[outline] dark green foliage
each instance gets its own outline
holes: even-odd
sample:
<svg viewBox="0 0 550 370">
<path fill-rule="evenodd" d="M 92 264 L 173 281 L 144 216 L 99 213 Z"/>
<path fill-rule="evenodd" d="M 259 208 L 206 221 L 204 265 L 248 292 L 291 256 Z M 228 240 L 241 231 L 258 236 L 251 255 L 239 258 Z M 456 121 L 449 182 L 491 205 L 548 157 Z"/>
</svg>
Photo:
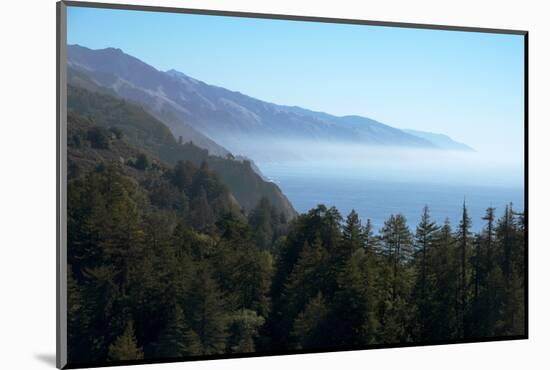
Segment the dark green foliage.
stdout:
<svg viewBox="0 0 550 370">
<path fill-rule="evenodd" d="M 344 265 L 337 278 L 338 288 L 334 296 L 332 303 L 330 326 L 334 340 L 340 345 L 358 345 L 371 343 L 374 338 L 374 334 L 378 325 L 374 314 L 375 301 L 371 291 L 373 283 L 370 279 L 368 272 L 367 256 L 364 250 L 360 249 L 356 249 L 353 254 L 349 256 Z"/>
<path fill-rule="evenodd" d="M 149 159 L 146 154 L 142 153 L 140 153 L 137 157 L 134 165 L 136 169 L 142 170 L 142 171 L 147 169 L 150 165 Z"/>
<path fill-rule="evenodd" d="M 272 287 L 273 309 L 262 333 L 266 338 L 263 350 L 365 345 L 375 343 L 433 342 L 464 338 L 500 335 L 521 335 L 524 329 L 523 244 L 522 214 L 516 215 L 508 208 L 495 228 L 493 211 L 488 211 L 489 226 L 482 233 L 473 236 L 470 230 L 470 219 L 464 206 L 462 220 L 455 231 L 448 222 L 440 226 L 431 221 L 427 206 L 413 238 L 403 215 L 392 215 L 386 222 L 379 235 L 375 234 L 369 222 L 362 229 L 355 211 L 349 214 L 344 224 L 337 213 L 321 205 L 294 221 L 285 240 L 278 251 L 278 260 Z M 510 270 L 511 284 L 505 283 L 503 270 Z"/>
<path fill-rule="evenodd" d="M 277 213 L 277 209 L 271 205 L 271 203 L 267 197 L 262 197 L 259 203 L 251 212 L 249 216 L 249 222 L 252 227 L 254 234 L 254 238 L 257 244 L 262 248 L 269 249 L 271 250 L 277 242 L 284 234 L 287 228 L 286 221 L 283 213 L 282 215 Z"/>
<path fill-rule="evenodd" d="M 416 311 L 416 320 L 418 324 L 416 328 L 415 338 L 419 340 L 428 340 L 431 332 L 431 315 L 434 309 L 433 305 L 434 301 L 430 295 L 434 292 L 436 279 L 434 262 L 435 254 L 434 250 L 438 228 L 435 223 L 430 218 L 428 206 L 423 209 L 422 219 L 416 229 L 415 240 L 415 264 L 417 276 L 413 292 L 417 304 Z"/>
<path fill-rule="evenodd" d="M 392 265 L 392 300 L 396 300 L 398 295 L 401 295 L 400 288 L 405 288 L 403 285 L 403 277 L 402 270 L 410 260 L 412 251 L 412 235 L 407 225 L 405 217 L 400 214 L 395 215 L 391 215 L 389 219 L 385 222 L 381 231 L 382 253 L 388 257 Z"/>
<path fill-rule="evenodd" d="M 441 341 L 447 338 L 456 338 L 457 332 L 457 315 L 456 294 L 458 287 L 458 278 L 459 266 L 457 260 L 451 226 L 448 220 L 433 235 L 431 253 L 427 253 L 425 298 L 417 303 L 417 320 L 418 326 L 415 335 L 418 340 L 435 341 Z M 428 312 L 427 316 L 421 313 Z"/>
<path fill-rule="evenodd" d="M 139 118 L 142 112 L 117 100 L 109 102 L 112 112 L 89 111 L 91 118 L 107 121 L 101 125 L 73 112 L 69 114 L 67 219 L 68 239 L 68 353 L 71 363 L 176 357 L 213 354 L 302 349 L 344 348 L 384 343 L 439 342 L 468 338 L 523 335 L 525 331 L 525 216 L 508 206 L 498 220 L 491 207 L 484 218 L 486 226 L 480 233 L 472 234 L 466 204 L 456 230 L 447 222 L 440 226 L 431 221 L 427 206 L 413 236 L 404 216 L 392 214 L 377 233 L 368 219 L 364 227 L 354 210 L 344 220 L 336 208 L 321 205 L 290 220 L 268 195 L 258 193 L 248 215 L 244 213 L 218 170 L 221 162 L 241 169 L 247 166 L 235 160 L 183 156 L 163 162 L 156 144 L 137 134 L 147 126 L 158 140 L 164 131 L 161 126 L 154 128 Z M 124 137 L 104 131 L 105 127 L 118 127 L 119 120 Z M 190 143 L 177 146 L 192 153 L 201 153 Z M 237 176 L 236 183 L 249 180 Z M 136 118 L 135 127 L 127 120 Z M 136 130 L 125 130 L 125 123 Z M 101 144 L 104 133 L 107 145 Z"/>
<path fill-rule="evenodd" d="M 259 335 L 259 328 L 264 324 L 265 319 L 254 311 L 253 310 L 243 309 L 232 315 L 229 319 L 229 331 L 230 335 L 228 339 L 227 351 L 238 353 L 249 353 L 255 351 L 255 344 L 254 339 Z"/>
<path fill-rule="evenodd" d="M 176 306 L 171 313 L 165 328 L 161 332 L 158 338 L 154 344 L 154 356 L 162 358 L 179 357 L 198 354 L 200 353 L 200 344 L 198 335 L 189 327 L 184 317 L 183 311 L 180 306 Z"/>
<path fill-rule="evenodd" d="M 471 225 L 471 221 L 467 212 L 466 204 L 464 201 L 462 216 L 458 229 L 456 232 L 456 243 L 459 257 L 459 272 L 460 270 L 459 283 L 457 293 L 458 316 L 457 321 L 459 337 L 465 337 L 469 336 L 467 321 L 467 307 L 469 288 L 469 264 L 467 263 L 471 255 L 471 244 L 472 242 L 470 229 Z"/>
<path fill-rule="evenodd" d="M 136 341 L 134 334 L 133 325 L 131 321 L 129 321 L 123 333 L 109 346 L 108 359 L 109 361 L 132 360 L 137 360 L 143 358 L 143 353 L 142 349 L 137 346 Z"/>
<path fill-rule="evenodd" d="M 101 127 L 93 127 L 89 129 L 87 137 L 91 144 L 92 148 L 103 149 L 108 149 L 110 142 L 109 136 L 109 131 Z M 75 142 L 76 146 L 80 145 L 80 140 L 76 139 Z"/>
<path fill-rule="evenodd" d="M 374 231 L 370 219 L 367 219 L 367 222 L 365 226 L 362 231 L 363 245 L 368 254 L 373 254 L 379 252 L 379 238 L 374 235 Z"/>
<path fill-rule="evenodd" d="M 224 353 L 226 344 L 228 317 L 225 309 L 223 296 L 211 274 L 209 267 L 206 263 L 201 263 L 195 272 L 195 276 L 192 278 L 187 298 L 188 304 L 188 315 L 190 320 L 189 325 L 197 335 L 198 343 L 198 353 L 203 355 Z"/>
<path fill-rule="evenodd" d="M 364 242 L 362 233 L 362 229 L 358 214 L 354 210 L 353 209 L 346 219 L 346 223 L 343 228 L 342 235 L 342 243 L 339 251 L 341 262 L 345 262 L 350 259 L 353 253 L 364 246 Z"/>
<path fill-rule="evenodd" d="M 328 310 L 320 292 L 315 297 L 308 302 L 303 311 L 299 314 L 294 322 L 292 333 L 292 335 L 295 339 L 297 349 L 308 348 L 319 348 L 324 345 L 328 345 L 328 339 L 325 335 L 331 328 L 326 327 Z"/>
</svg>

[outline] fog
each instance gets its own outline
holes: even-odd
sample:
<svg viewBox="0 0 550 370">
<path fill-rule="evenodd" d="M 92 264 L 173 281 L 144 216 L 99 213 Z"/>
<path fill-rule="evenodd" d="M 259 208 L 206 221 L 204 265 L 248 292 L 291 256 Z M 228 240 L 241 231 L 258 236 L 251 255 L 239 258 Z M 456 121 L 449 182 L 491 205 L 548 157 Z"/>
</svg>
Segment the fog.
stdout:
<svg viewBox="0 0 550 370">
<path fill-rule="evenodd" d="M 422 149 L 382 146 L 370 146 L 353 143 L 308 141 L 304 140 L 279 140 L 260 138 L 242 138 L 225 142 L 224 145 L 235 154 L 241 154 L 253 159 L 264 174 L 269 177 L 269 169 L 275 164 L 279 170 L 295 171 L 297 175 L 326 177 L 328 173 L 341 178 L 360 178 L 408 183 L 458 184 L 497 187 L 523 187 L 523 155 L 505 155 L 498 153 L 451 151 L 439 149 Z"/>
</svg>

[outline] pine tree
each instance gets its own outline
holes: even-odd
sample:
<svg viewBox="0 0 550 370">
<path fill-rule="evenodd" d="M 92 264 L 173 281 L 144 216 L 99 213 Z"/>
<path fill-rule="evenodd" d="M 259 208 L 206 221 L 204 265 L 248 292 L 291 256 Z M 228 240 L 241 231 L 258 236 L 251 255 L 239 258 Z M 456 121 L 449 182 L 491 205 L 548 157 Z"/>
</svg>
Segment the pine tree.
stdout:
<svg viewBox="0 0 550 370">
<path fill-rule="evenodd" d="M 358 215 L 353 209 L 348 216 L 342 232 L 342 258 L 345 260 L 349 259 L 354 252 L 363 246 L 363 237 L 361 223 Z"/>
<path fill-rule="evenodd" d="M 459 337 L 463 338 L 463 337 L 468 336 L 466 319 L 467 319 L 468 289 L 468 285 L 469 283 L 467 279 L 468 273 L 468 266 L 467 262 L 470 255 L 471 243 L 471 233 L 470 229 L 471 225 L 471 220 L 468 214 L 465 201 L 463 204 L 462 217 L 460 221 L 458 229 L 455 236 L 457 243 L 460 261 L 460 279 L 459 288 L 457 294 L 459 310 L 459 318 L 458 322 L 459 326 Z"/>
<path fill-rule="evenodd" d="M 411 321 L 410 312 L 412 308 L 409 304 L 412 277 L 409 266 L 412 250 L 412 236 L 406 223 L 406 219 L 402 214 L 393 215 L 385 222 L 381 232 L 382 251 L 385 265 L 382 276 L 386 283 L 381 292 L 378 307 L 378 313 L 380 324 L 380 331 L 377 340 L 384 343 L 399 343 L 408 339 L 407 327 L 403 324 Z"/>
<path fill-rule="evenodd" d="M 372 341 L 377 324 L 374 316 L 374 311 L 375 303 L 373 299 L 373 295 L 370 291 L 372 283 L 368 277 L 368 268 L 366 252 L 362 249 L 357 249 L 354 253 L 346 262 L 338 277 L 338 288 L 331 302 L 330 323 L 332 339 L 336 345 L 360 345 L 369 343 Z"/>
<path fill-rule="evenodd" d="M 502 251 L 501 262 L 501 267 L 506 281 L 508 281 L 512 274 L 512 258 L 515 240 L 515 229 L 516 227 L 512 207 L 511 205 L 506 205 L 504 214 L 498 223 L 497 230 L 497 236 Z"/>
<path fill-rule="evenodd" d="M 426 329 L 428 325 L 426 321 L 429 319 L 432 303 L 431 297 L 429 297 L 429 290 L 431 287 L 431 278 L 433 274 L 433 265 L 431 259 L 433 243 L 438 228 L 435 222 L 431 221 L 428 207 L 424 206 L 423 212 L 420 223 L 417 225 L 415 237 L 415 245 L 416 249 L 415 258 L 415 264 L 418 268 L 417 279 L 415 286 L 415 291 L 417 310 L 417 317 L 418 329 L 420 332 L 420 338 L 424 338 L 427 336 Z"/>
<path fill-rule="evenodd" d="M 260 200 L 256 208 L 251 213 L 249 217 L 249 222 L 254 231 L 256 241 L 261 248 L 271 248 L 275 236 L 274 229 L 276 229 L 278 225 L 278 217 L 274 213 L 274 209 L 271 205 L 268 199 L 264 195 Z"/>
<path fill-rule="evenodd" d="M 71 266 L 68 264 L 67 285 L 67 333 L 68 337 L 67 341 L 68 345 L 68 357 L 71 362 L 76 359 L 82 361 L 83 359 L 78 357 L 79 354 L 88 352 L 90 345 L 89 339 L 87 335 L 89 323 L 86 310 L 84 306 L 85 301 L 82 296 L 81 289 L 74 277 Z"/>
<path fill-rule="evenodd" d="M 197 229 L 202 229 L 214 222 L 214 216 L 208 200 L 207 193 L 204 188 L 200 188 L 196 197 L 192 199 L 190 206 L 192 211 L 187 221 Z"/>
<path fill-rule="evenodd" d="M 374 232 L 371 220 L 367 219 L 366 225 L 363 229 L 362 234 L 363 245 L 368 255 L 369 254 L 379 253 L 379 242 L 378 238 L 374 234 Z"/>
<path fill-rule="evenodd" d="M 198 335 L 191 329 L 190 329 L 184 317 L 183 310 L 177 304 L 172 311 L 169 319 L 165 327 L 160 334 L 155 344 L 154 352 L 156 357 L 170 358 L 188 356 L 198 354 L 200 350 L 200 345 Z"/>
<path fill-rule="evenodd" d="M 216 273 L 215 277 L 222 289 L 231 293 L 226 296 L 226 302 L 230 310 L 238 310 L 247 309 L 252 310 L 265 317 L 269 313 L 270 305 L 269 292 L 273 269 L 272 257 L 269 251 L 260 249 L 254 241 L 251 227 L 233 214 L 226 214 L 220 221 L 216 223 L 216 227 L 220 230 L 222 237 L 214 248 L 212 257 L 213 269 Z"/>
<path fill-rule="evenodd" d="M 326 304 L 320 291 L 315 297 L 309 300 L 304 309 L 295 319 L 291 335 L 295 340 L 295 345 L 296 349 L 318 348 L 329 343 L 326 335 L 331 331 L 327 326 L 326 322 L 328 311 Z"/>
<path fill-rule="evenodd" d="M 388 257 L 392 265 L 392 298 L 396 300 L 398 293 L 398 281 L 400 277 L 399 274 L 401 264 L 409 260 L 412 247 L 412 237 L 406 222 L 406 218 L 400 214 L 395 215 L 391 215 L 389 219 L 385 221 L 384 226 L 381 231 L 381 239 L 383 243 L 383 253 Z"/>
<path fill-rule="evenodd" d="M 109 346 L 124 330 L 128 324 L 127 296 L 121 294 L 121 290 L 120 285 L 115 283 L 117 272 L 114 266 L 110 266 L 102 265 L 98 267 L 87 269 L 83 272 L 83 277 L 84 283 L 80 288 L 81 296 L 84 303 L 83 308 L 88 319 L 87 329 L 85 335 L 88 335 L 88 343 L 92 344 L 84 356 L 91 359 L 98 360 L 107 358 Z"/>
<path fill-rule="evenodd" d="M 320 238 L 316 238 L 312 245 L 306 241 L 298 260 L 285 286 L 285 290 L 286 304 L 285 311 L 290 318 L 294 318 L 298 313 L 304 309 L 306 303 L 315 296 L 319 290 L 320 284 L 323 280 L 324 256 Z"/>
<path fill-rule="evenodd" d="M 501 252 L 500 263 L 504 280 L 504 289 L 502 290 L 501 323 L 497 329 L 497 333 L 501 335 L 518 335 L 524 332 L 525 317 L 524 306 L 525 291 L 524 286 L 524 240 L 522 226 L 517 223 L 516 217 L 511 204 L 505 208 L 504 214 L 497 223 L 496 238 L 499 244 Z"/>
<path fill-rule="evenodd" d="M 216 354 L 223 353 L 227 336 L 227 318 L 222 295 L 215 281 L 212 277 L 208 266 L 203 261 L 196 271 L 195 276 L 189 291 L 189 296 L 187 300 L 188 308 L 188 313 L 186 316 L 190 318 L 190 326 L 197 335 L 199 340 L 199 353 L 204 355 L 209 354 Z"/>
<path fill-rule="evenodd" d="M 229 329 L 228 348 L 231 352 L 238 353 L 250 353 L 255 351 L 255 344 L 254 339 L 258 336 L 259 330 L 265 322 L 265 319 L 254 311 L 246 309 L 242 309 L 234 313 L 229 319 Z"/>
<path fill-rule="evenodd" d="M 122 335 L 121 335 L 109 346 L 108 359 L 110 361 L 137 360 L 143 359 L 143 352 L 142 348 L 137 345 L 133 327 L 133 322 L 128 320 L 128 323 Z"/>
<path fill-rule="evenodd" d="M 435 232 L 437 231 L 436 223 L 431 221 L 428 207 L 424 206 L 423 212 L 421 220 L 416 229 L 416 233 L 415 238 L 417 250 L 421 254 L 420 292 L 420 299 L 424 301 L 426 293 L 426 284 L 428 264 L 428 254 L 433 242 Z"/>
<path fill-rule="evenodd" d="M 460 266 L 456 251 L 455 242 L 450 222 L 447 218 L 442 226 L 434 235 L 432 262 L 433 274 L 432 285 L 430 289 L 431 308 L 428 316 L 423 318 L 424 322 L 424 335 L 421 337 L 426 340 L 446 340 L 458 338 L 458 311 L 456 293 L 458 291 L 459 275 L 459 270 Z"/>
<path fill-rule="evenodd" d="M 486 211 L 486 215 L 482 218 L 487 223 L 484 231 L 483 240 L 485 242 L 486 258 L 485 271 L 487 272 L 491 270 L 494 262 L 493 251 L 493 247 L 495 235 L 495 229 L 494 225 L 495 219 L 495 208 L 489 207 Z"/>
<path fill-rule="evenodd" d="M 493 272 L 496 257 L 495 250 L 496 245 L 495 240 L 495 208 L 489 207 L 482 218 L 486 223 L 484 228 L 481 232 L 473 238 L 472 272 L 473 286 L 472 301 L 469 315 L 470 326 L 469 333 L 473 336 L 479 336 L 486 335 L 490 327 L 494 327 L 494 319 L 492 318 L 499 309 L 495 304 L 495 300 L 490 297 L 494 295 L 494 289 L 490 285 L 490 281 L 494 282 L 495 275 Z M 492 273 L 492 280 L 488 279 Z"/>
<path fill-rule="evenodd" d="M 150 163 L 149 159 L 146 154 L 142 153 L 140 153 L 137 157 L 135 163 L 135 168 L 141 170 L 145 170 L 150 167 Z"/>
</svg>

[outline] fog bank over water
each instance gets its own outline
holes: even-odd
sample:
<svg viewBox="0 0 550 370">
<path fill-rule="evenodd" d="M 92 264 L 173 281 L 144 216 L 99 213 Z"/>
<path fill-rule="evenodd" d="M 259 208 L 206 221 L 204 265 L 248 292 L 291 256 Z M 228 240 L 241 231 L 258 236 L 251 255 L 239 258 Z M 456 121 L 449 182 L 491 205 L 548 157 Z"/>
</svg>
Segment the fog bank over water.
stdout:
<svg viewBox="0 0 550 370">
<path fill-rule="evenodd" d="M 237 145 L 232 145 L 230 140 L 226 146 L 236 154 L 243 154 L 253 159 L 264 174 L 269 177 L 269 169 L 276 165 L 279 171 L 285 171 L 291 174 L 321 179 L 328 175 L 342 179 L 347 178 L 405 183 L 417 183 L 459 185 L 458 184 L 494 187 L 523 188 L 524 174 L 523 155 L 474 151 L 452 151 L 437 149 L 411 148 L 380 146 L 370 146 L 353 143 L 308 141 L 300 140 L 264 140 L 256 139 L 236 141 Z M 235 152 L 232 147 L 239 148 Z"/>
<path fill-rule="evenodd" d="M 523 156 L 488 155 L 479 151 L 470 152 L 396 147 L 367 146 L 347 143 L 322 142 L 252 140 L 239 142 L 239 147 L 246 150 L 246 155 L 253 159 L 265 177 L 277 184 L 289 199 L 298 212 L 305 212 L 321 203 L 330 206 L 336 206 L 344 217 L 354 208 L 364 222 L 369 218 L 376 229 L 380 229 L 391 214 L 401 213 L 406 217 L 412 230 L 419 222 L 423 206 L 428 205 L 433 219 L 441 225 L 448 217 L 453 227 L 459 224 L 464 200 L 472 220 L 472 231 L 480 231 L 484 225 L 483 217 L 488 207 L 495 207 L 499 218 L 507 204 L 513 203 L 515 211 L 524 211 Z"/>
</svg>

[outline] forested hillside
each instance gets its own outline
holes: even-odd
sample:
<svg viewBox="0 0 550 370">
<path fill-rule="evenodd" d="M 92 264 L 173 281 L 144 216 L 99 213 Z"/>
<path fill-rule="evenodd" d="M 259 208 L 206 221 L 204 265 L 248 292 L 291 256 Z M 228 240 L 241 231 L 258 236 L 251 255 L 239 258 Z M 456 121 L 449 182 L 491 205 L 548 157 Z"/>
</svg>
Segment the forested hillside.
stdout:
<svg viewBox="0 0 550 370">
<path fill-rule="evenodd" d="M 269 312 L 269 290 L 272 271 L 272 258 L 269 252 L 278 241 L 287 225 L 265 197 L 250 214 L 250 226 L 228 189 L 209 168 L 205 161 L 199 168 L 188 161 L 169 166 L 125 141 L 122 132 L 116 129 L 108 130 L 77 114 L 71 112 L 68 117 L 68 251 L 69 273 L 68 279 L 69 359 L 71 363 L 86 363 L 100 361 L 207 354 L 225 352 L 227 346 L 233 351 L 253 351 L 253 339 Z"/>
<path fill-rule="evenodd" d="M 95 125 L 108 129 L 112 128 L 123 132 L 126 140 L 133 145 L 151 153 L 169 164 L 173 165 L 180 160 L 188 160 L 196 166 L 200 166 L 202 162 L 206 162 L 211 170 L 217 174 L 226 185 L 246 212 L 250 212 L 256 205 L 262 197 L 266 197 L 277 210 L 287 219 L 293 218 L 297 214 L 288 200 L 275 184 L 263 180 L 253 169 L 250 162 L 246 160 L 238 160 L 230 156 L 224 158 L 210 155 L 207 150 L 199 148 L 192 143 L 178 143 L 169 130 L 164 124 L 149 114 L 141 107 L 120 99 L 104 94 L 69 85 L 68 90 L 68 108 L 70 112 L 74 112 L 93 121 Z"/>
<path fill-rule="evenodd" d="M 369 222 L 363 225 L 354 211 L 343 220 L 337 209 L 320 205 L 290 222 L 264 196 L 249 213 L 243 213 L 220 176 L 210 169 L 210 162 L 177 161 L 174 166 L 131 142 L 132 131 L 116 126 L 98 125 L 99 114 L 84 116 L 72 112 L 68 118 L 68 262 L 68 339 L 69 361 L 73 364 L 233 353 L 265 352 L 305 349 L 353 348 L 371 345 L 450 341 L 459 339 L 524 335 L 525 329 L 524 295 L 525 291 L 525 218 L 508 206 L 500 218 L 488 207 L 483 232 L 472 234 L 466 206 L 459 225 L 432 223 L 426 207 L 421 224 L 410 226 L 401 214 L 392 215 L 381 230 L 373 230 Z"/>
</svg>

